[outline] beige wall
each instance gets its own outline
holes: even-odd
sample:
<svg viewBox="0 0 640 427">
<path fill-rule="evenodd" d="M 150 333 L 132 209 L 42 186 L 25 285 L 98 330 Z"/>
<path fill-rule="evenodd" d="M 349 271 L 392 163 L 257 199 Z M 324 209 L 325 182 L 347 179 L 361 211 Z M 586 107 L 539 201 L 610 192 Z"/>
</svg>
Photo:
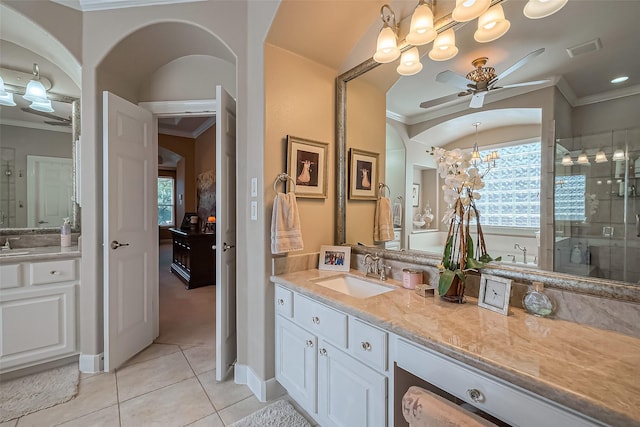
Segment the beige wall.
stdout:
<svg viewBox="0 0 640 427">
<path fill-rule="evenodd" d="M 212 126 L 195 139 L 195 173 L 196 177 L 200 174 L 207 171 L 213 170 L 215 175 L 216 153 L 216 125 Z"/>
<path fill-rule="evenodd" d="M 347 112 L 357 110 L 358 114 L 347 115 L 346 138 L 348 149 L 355 148 L 379 154 L 378 166 L 379 180 L 371 183 L 376 186 L 376 195 L 378 182 L 385 182 L 386 122 L 380 119 L 386 116 L 386 93 L 369 84 L 362 79 L 356 79 L 347 83 Z M 374 219 L 376 202 L 372 200 L 347 200 L 346 213 L 346 242 L 352 244 L 360 242 L 369 245 L 373 245 L 373 239 Z"/>
<path fill-rule="evenodd" d="M 180 223 L 184 212 L 196 212 L 196 160 L 195 139 L 159 134 L 158 137 L 158 145 L 171 151 L 183 157 L 183 167 L 178 167 L 176 171 L 176 199 L 179 200 L 180 195 L 183 195 L 183 203 L 181 212 L 177 208 L 176 215 L 176 222 Z"/>
<path fill-rule="evenodd" d="M 297 198 L 304 246 L 304 250 L 293 253 L 319 252 L 321 245 L 332 245 L 334 233 L 335 164 L 334 127 L 334 86 L 336 71 L 270 44 L 265 44 L 265 115 L 266 119 L 265 134 L 265 181 L 266 218 L 269 226 L 274 196 L 273 183 L 276 175 L 287 171 L 286 159 L 287 155 L 286 135 L 290 135 L 329 144 L 327 163 L 327 192 L 329 196 L 325 199 Z M 284 191 L 284 184 L 280 184 L 276 187 L 280 192 Z"/>
</svg>

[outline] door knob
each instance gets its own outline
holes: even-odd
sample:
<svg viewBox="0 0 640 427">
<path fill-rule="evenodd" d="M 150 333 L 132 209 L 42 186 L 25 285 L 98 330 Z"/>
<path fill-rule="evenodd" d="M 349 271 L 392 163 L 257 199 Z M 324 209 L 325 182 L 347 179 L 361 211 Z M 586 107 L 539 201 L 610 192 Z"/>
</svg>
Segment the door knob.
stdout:
<svg viewBox="0 0 640 427">
<path fill-rule="evenodd" d="M 122 246 L 129 246 L 129 244 L 127 243 L 121 243 L 115 240 L 113 241 L 112 241 L 110 245 L 111 249 L 117 249 Z"/>
<path fill-rule="evenodd" d="M 235 248 L 235 245 L 230 245 L 225 242 L 223 245 L 223 251 L 227 251 L 229 249 Z"/>
</svg>

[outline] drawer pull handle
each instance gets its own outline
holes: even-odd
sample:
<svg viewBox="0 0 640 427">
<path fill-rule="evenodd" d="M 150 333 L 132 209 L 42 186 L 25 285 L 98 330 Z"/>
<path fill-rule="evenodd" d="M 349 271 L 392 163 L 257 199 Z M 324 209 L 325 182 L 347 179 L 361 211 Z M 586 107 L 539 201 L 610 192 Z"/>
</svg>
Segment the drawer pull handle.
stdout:
<svg viewBox="0 0 640 427">
<path fill-rule="evenodd" d="M 472 401 L 478 403 L 478 402 L 482 402 L 484 401 L 484 397 L 482 393 L 479 390 L 475 389 L 468 389 L 467 392 L 468 396 L 470 397 Z"/>
<path fill-rule="evenodd" d="M 59 271 L 53 270 L 48 273 L 51 275 L 60 275 L 61 273 Z"/>
<path fill-rule="evenodd" d="M 312 318 L 312 323 L 316 324 L 316 325 L 320 324 L 320 320 L 319 317 L 315 316 L 313 317 Z"/>
<path fill-rule="evenodd" d="M 361 342 L 362 348 L 365 351 L 371 351 L 371 344 L 368 342 Z"/>
<path fill-rule="evenodd" d="M 284 304 L 284 300 L 280 298 L 279 300 L 278 298 L 278 305 L 283 306 Z"/>
<path fill-rule="evenodd" d="M 306 343 L 306 347 L 313 348 L 313 341 L 311 340 L 307 340 Z"/>
<path fill-rule="evenodd" d="M 319 354 L 322 356 L 327 356 L 327 350 L 325 348 L 321 348 L 319 351 Z"/>
</svg>

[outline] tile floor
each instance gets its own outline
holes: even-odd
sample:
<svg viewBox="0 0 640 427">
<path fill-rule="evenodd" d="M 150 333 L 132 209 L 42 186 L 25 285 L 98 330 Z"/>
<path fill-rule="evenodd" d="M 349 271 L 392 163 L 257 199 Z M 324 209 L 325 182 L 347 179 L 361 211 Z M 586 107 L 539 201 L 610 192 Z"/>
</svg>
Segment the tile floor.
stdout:
<svg viewBox="0 0 640 427">
<path fill-rule="evenodd" d="M 233 380 L 219 383 L 215 381 L 215 287 L 211 286 L 187 291 L 179 280 L 169 272 L 171 245 L 163 242 L 160 247 L 160 336 L 152 345 L 131 359 L 114 373 L 81 374 L 78 395 L 71 401 L 0 424 L 0 427 L 53 426 L 101 426 L 106 427 L 173 426 L 224 427 L 269 404 L 259 402 L 246 386 L 234 384 Z"/>
</svg>

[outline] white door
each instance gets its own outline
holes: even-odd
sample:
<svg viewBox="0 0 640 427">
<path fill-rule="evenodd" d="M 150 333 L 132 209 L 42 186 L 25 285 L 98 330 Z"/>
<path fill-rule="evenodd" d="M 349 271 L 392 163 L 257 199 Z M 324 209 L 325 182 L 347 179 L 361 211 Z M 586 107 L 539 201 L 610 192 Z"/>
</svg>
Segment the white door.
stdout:
<svg viewBox="0 0 640 427">
<path fill-rule="evenodd" d="M 216 302 L 216 380 L 221 381 L 229 377 L 233 370 L 233 366 L 236 359 L 237 342 L 236 331 L 236 188 L 236 128 L 235 101 L 221 86 L 217 86 L 216 93 L 217 106 L 216 145 Z"/>
<path fill-rule="evenodd" d="M 72 159 L 66 158 L 27 155 L 27 197 L 28 227 L 60 227 L 63 223 L 63 219 L 71 216 L 72 210 L 72 193 L 73 171 Z"/>
<path fill-rule="evenodd" d="M 158 266 L 157 187 L 157 147 L 152 117 L 150 112 L 108 92 L 103 92 L 104 202 L 104 371 L 113 371 L 128 359 L 152 343 L 157 319 Z"/>
</svg>

